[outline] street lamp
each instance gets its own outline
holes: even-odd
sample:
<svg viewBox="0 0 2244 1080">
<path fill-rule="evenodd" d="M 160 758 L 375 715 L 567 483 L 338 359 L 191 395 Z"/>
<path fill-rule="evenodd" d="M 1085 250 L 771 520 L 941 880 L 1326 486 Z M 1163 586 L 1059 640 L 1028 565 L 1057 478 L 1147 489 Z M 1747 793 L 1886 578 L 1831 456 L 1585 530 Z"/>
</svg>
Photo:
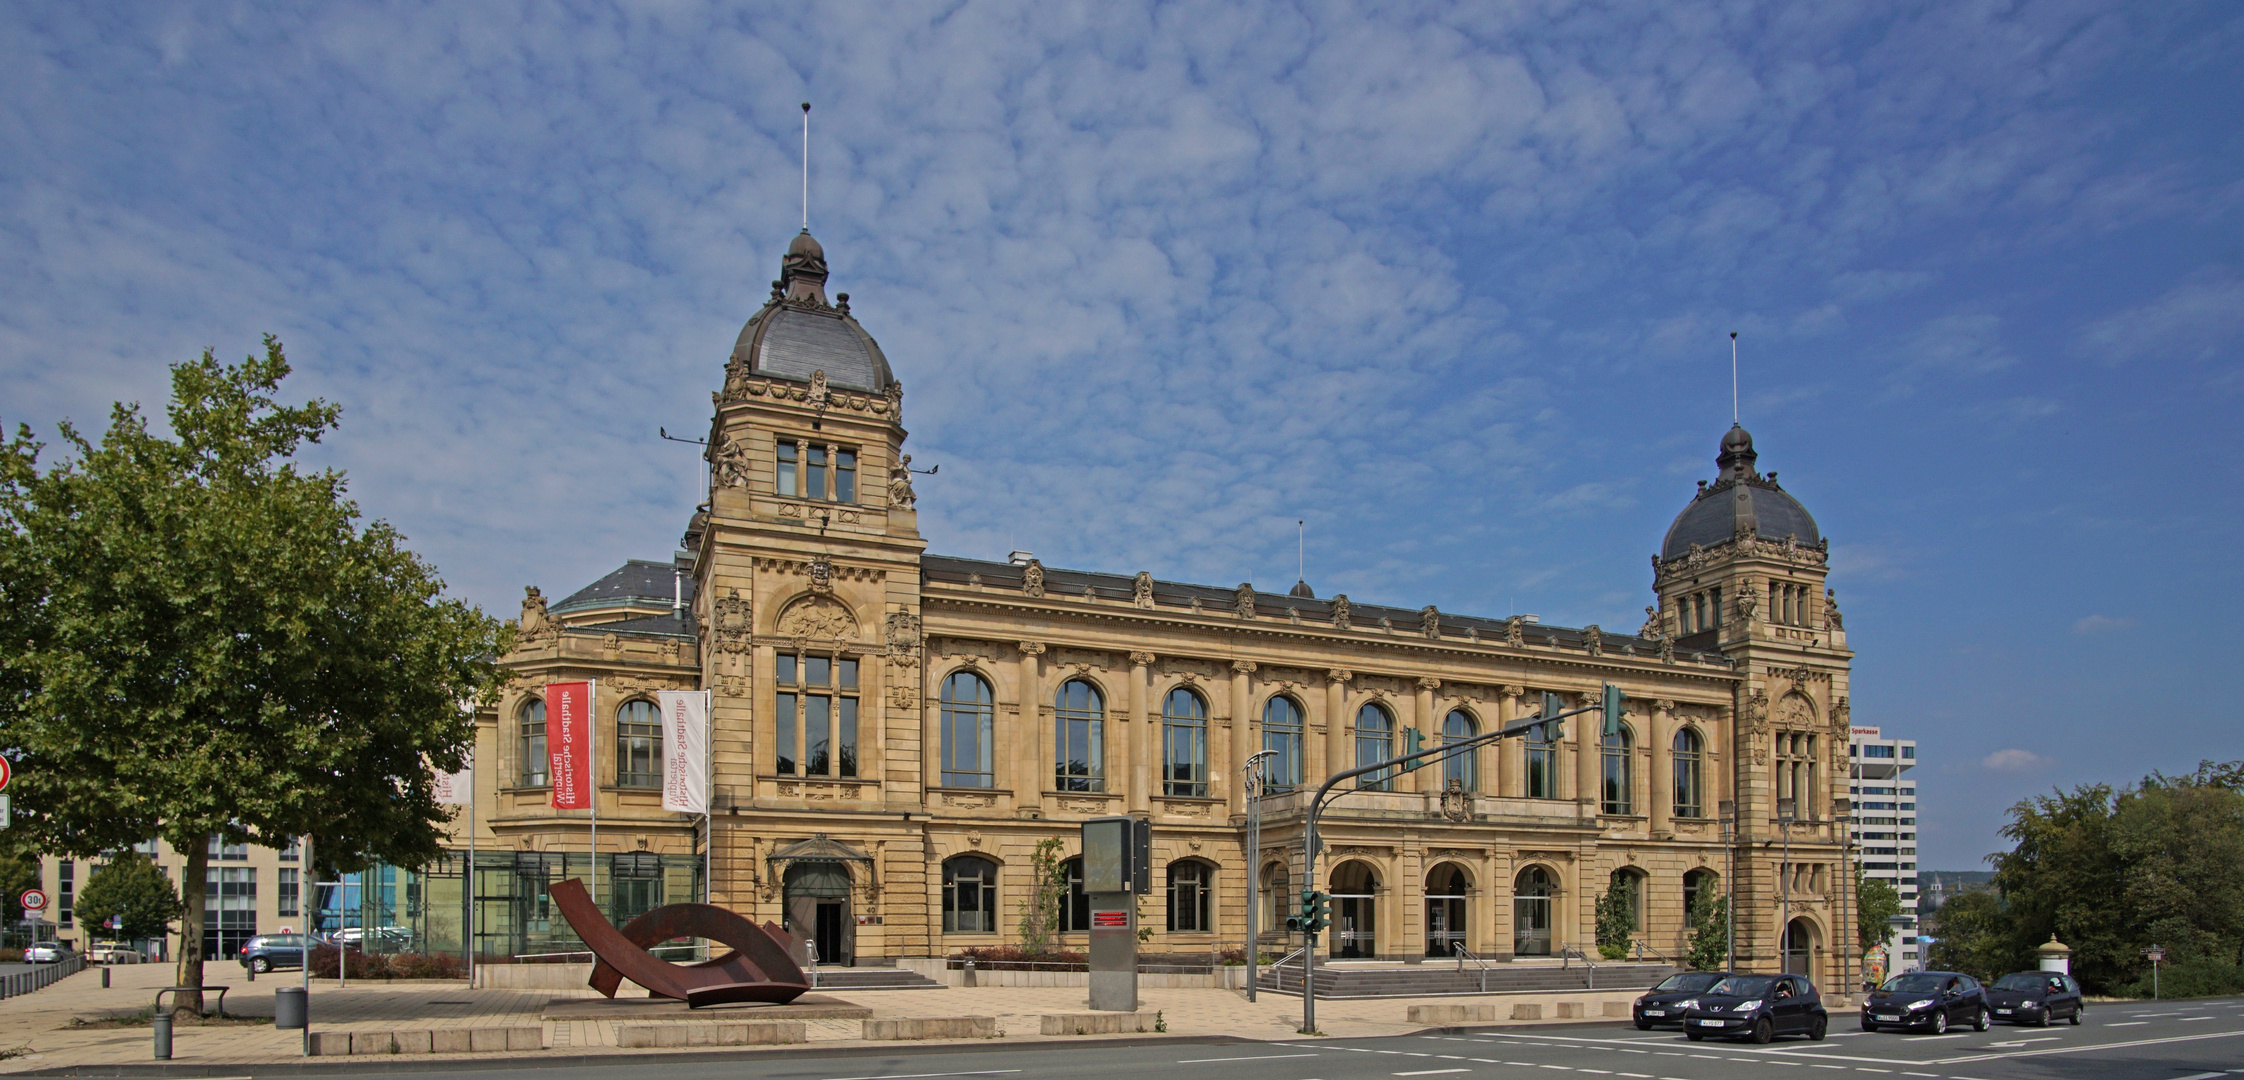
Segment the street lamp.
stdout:
<svg viewBox="0 0 2244 1080">
<path fill-rule="evenodd" d="M 1250 835 L 1248 857 L 1246 862 L 1248 892 L 1247 931 L 1247 1000 L 1255 1002 L 1258 977 L 1259 943 L 1259 863 L 1261 800 L 1268 786 L 1266 762 L 1279 754 L 1274 750 L 1265 750 L 1249 756 L 1242 767 L 1242 779 L 1248 799 Z"/>
<path fill-rule="evenodd" d="M 1848 915 L 1850 900 L 1859 908 L 1859 896 L 1850 896 L 1858 891 L 1859 879 L 1852 862 L 1852 800 L 1844 797 L 1833 799 L 1833 819 L 1840 831 L 1842 843 L 1841 860 L 1841 871 L 1844 881 L 1839 899 L 1839 916 L 1842 974 L 1840 985 L 1853 987 L 1852 940 L 1859 935 Z"/>
<path fill-rule="evenodd" d="M 1725 972 L 1737 971 L 1735 960 L 1736 870 L 1736 849 L 1732 834 L 1735 823 L 1736 804 L 1734 800 L 1719 800 L 1718 813 L 1722 826 L 1725 851 L 1727 855 L 1724 903 L 1726 924 L 1725 929 Z"/>
<path fill-rule="evenodd" d="M 1780 968 L 1788 972 L 1791 962 L 1789 904 L 1789 829 L 1795 819 L 1797 800 L 1793 797 L 1780 797 L 1777 801 L 1777 819 L 1783 835 L 1783 853 L 1780 885 L 1782 904 L 1779 931 Z"/>
</svg>

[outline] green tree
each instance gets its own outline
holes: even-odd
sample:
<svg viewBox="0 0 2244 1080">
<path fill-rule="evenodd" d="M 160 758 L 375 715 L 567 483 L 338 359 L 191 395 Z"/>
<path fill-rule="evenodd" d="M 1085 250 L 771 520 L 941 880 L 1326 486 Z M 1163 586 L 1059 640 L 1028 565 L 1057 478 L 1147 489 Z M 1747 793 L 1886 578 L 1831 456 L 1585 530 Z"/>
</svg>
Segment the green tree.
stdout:
<svg viewBox="0 0 2244 1080">
<path fill-rule="evenodd" d="M 2017 946 L 2014 925 L 2015 915 L 2002 895 L 1991 889 L 1975 889 L 1953 896 L 1940 910 L 1939 920 L 1928 929 L 1935 940 L 1926 954 L 1929 969 L 1961 971 L 1989 981 L 2009 972 L 2034 968 L 2032 951 L 2021 952 Z"/>
<path fill-rule="evenodd" d="M 325 403 L 279 404 L 275 395 L 289 368 L 279 343 L 268 336 L 264 355 L 228 367 L 206 354 L 171 369 L 170 437 L 155 433 L 136 405 L 118 404 L 98 445 L 64 422 L 65 459 L 44 468 L 28 427 L 0 447 L 0 639 L 0 742 L 15 760 L 14 826 L 42 850 L 88 858 L 160 835 L 185 856 L 180 985 L 200 985 L 208 845 L 212 836 L 276 846 L 306 834 L 323 875 L 360 867 L 373 859 L 414 867 L 437 855 L 448 813 L 432 796 L 431 768 L 459 769 L 473 733 L 465 706 L 494 698 L 507 631 L 477 610 L 442 596 L 442 582 L 383 521 L 363 523 L 338 471 L 300 471 L 293 455 L 336 425 L 339 410 Z M 179 1009 L 200 1010 L 199 996 L 186 994 Z"/>
<path fill-rule="evenodd" d="M 1633 933 L 1637 928 L 1637 897 L 1633 878 L 1625 875 L 1615 876 L 1610 889 L 1600 897 L 1596 904 L 1596 941 L 1601 955 L 1608 959 L 1619 959 L 1625 956 Z"/>
<path fill-rule="evenodd" d="M 20 899 L 24 891 L 41 887 L 43 879 L 38 856 L 15 849 L 0 850 L 0 914 L 11 924 L 26 917 Z"/>
<path fill-rule="evenodd" d="M 1901 914 L 1904 909 L 1898 890 L 1889 882 L 1864 875 L 1858 865 L 1857 874 L 1856 900 L 1858 948 L 1863 952 L 1887 940 L 1890 930 L 1888 920 Z"/>
<path fill-rule="evenodd" d="M 133 850 L 119 854 L 93 872 L 86 884 L 76 893 L 74 910 L 76 918 L 90 928 L 103 928 L 97 933 L 128 939 L 162 938 L 184 908 L 173 882 L 147 857 Z M 121 919 L 121 926 L 111 931 L 106 926 L 113 917 Z"/>
<path fill-rule="evenodd" d="M 1067 898 L 1068 884 L 1060 856 L 1064 846 L 1060 838 L 1046 838 L 1038 843 L 1030 858 L 1031 888 L 1024 899 L 1019 927 L 1022 951 L 1030 955 L 1043 955 L 1052 951 L 1060 931 L 1062 910 Z"/>
<path fill-rule="evenodd" d="M 1702 889 L 1690 913 L 1692 931 L 1685 959 L 1686 965 L 1694 970 L 1709 971 L 1727 971 L 1729 964 L 1729 938 L 1728 933 L 1729 899 L 1727 895 L 1715 896 L 1711 889 Z"/>
</svg>

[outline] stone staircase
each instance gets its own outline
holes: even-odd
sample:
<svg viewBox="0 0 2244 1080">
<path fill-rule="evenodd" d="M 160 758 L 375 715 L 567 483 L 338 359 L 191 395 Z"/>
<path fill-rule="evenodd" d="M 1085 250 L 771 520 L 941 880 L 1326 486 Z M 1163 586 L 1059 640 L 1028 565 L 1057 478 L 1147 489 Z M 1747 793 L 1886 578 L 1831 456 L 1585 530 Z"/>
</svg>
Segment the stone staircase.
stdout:
<svg viewBox="0 0 2244 1080">
<path fill-rule="evenodd" d="M 1314 978 L 1319 999 L 1451 996 L 1483 994 L 1647 989 L 1678 970 L 1673 966 L 1653 963 L 1601 962 L 1593 971 L 1578 962 L 1569 966 L 1492 964 L 1485 970 L 1469 962 L 1461 972 L 1453 961 L 1432 960 L 1419 965 L 1339 966 L 1318 965 Z M 1261 971 L 1259 989 L 1298 996 L 1302 986 L 1302 969 L 1296 963 Z"/>
<path fill-rule="evenodd" d="M 856 991 L 943 988 L 944 984 L 928 978 L 912 970 L 896 967 L 823 967 L 816 972 L 813 985 L 816 990 Z"/>
</svg>

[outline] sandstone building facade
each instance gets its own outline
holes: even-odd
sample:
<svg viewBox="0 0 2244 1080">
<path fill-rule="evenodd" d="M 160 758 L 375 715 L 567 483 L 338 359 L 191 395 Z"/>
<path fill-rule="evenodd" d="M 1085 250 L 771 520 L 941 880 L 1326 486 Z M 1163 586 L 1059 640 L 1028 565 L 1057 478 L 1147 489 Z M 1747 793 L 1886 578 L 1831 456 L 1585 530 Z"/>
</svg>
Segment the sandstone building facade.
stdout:
<svg viewBox="0 0 2244 1080">
<path fill-rule="evenodd" d="M 557 923 L 541 905 L 543 883 L 597 865 L 600 894 L 616 913 L 698 896 L 799 930 L 829 963 L 934 955 L 1013 941 L 1036 844 L 1057 837 L 1072 857 L 1081 819 L 1123 813 L 1151 818 L 1158 868 L 1140 915 L 1161 951 L 1237 948 L 1247 940 L 1247 877 L 1260 881 L 1267 945 L 1305 876 L 1336 896 L 1329 955 L 1411 959 L 1463 950 L 1494 960 L 1592 946 L 1596 899 L 1616 887 L 1633 891 L 1644 945 L 1672 958 L 1685 946 L 1687 905 L 1701 891 L 1734 896 L 1741 966 L 1803 969 L 1836 986 L 1845 884 L 1838 823 L 1846 795 L 1849 649 L 1826 583 L 1827 546 L 1807 512 L 1764 473 L 1742 428 L 1721 439 L 1718 478 L 1700 484 L 1652 560 L 1654 605 L 1636 634 L 1320 599 L 1305 585 L 1277 592 L 929 554 L 917 524 L 901 384 L 842 293 L 828 299 L 825 253 L 806 232 L 791 244 L 769 302 L 746 323 L 713 398 L 708 497 L 671 562 L 635 562 L 551 605 L 532 589 L 509 665 L 521 676 L 479 728 L 477 875 L 486 953 L 531 950 Z M 1610 681 L 1628 694 L 1626 732 L 1604 739 L 1593 720 L 1370 783 L 1325 812 L 1317 865 L 1302 867 L 1300 838 L 1305 794 L 1331 772 L 1390 754 L 1413 729 L 1432 746 L 1529 717 L 1550 699 L 1575 708 Z M 544 775 L 543 685 L 595 678 L 600 852 L 590 861 L 587 815 L 550 810 Z M 660 737 L 651 695 L 665 687 L 713 691 L 713 811 L 708 820 L 660 811 Z M 1249 803 L 1241 763 L 1275 750 L 1259 851 L 1246 851 Z M 1069 903 L 1067 938 L 1080 944 L 1081 907 Z"/>
</svg>

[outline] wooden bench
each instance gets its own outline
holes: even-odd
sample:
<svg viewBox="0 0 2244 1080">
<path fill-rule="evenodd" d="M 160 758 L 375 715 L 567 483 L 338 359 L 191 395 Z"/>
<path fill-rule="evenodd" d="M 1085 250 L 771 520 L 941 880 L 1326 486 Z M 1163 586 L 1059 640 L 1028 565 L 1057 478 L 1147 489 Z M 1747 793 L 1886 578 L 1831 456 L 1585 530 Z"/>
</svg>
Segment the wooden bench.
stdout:
<svg viewBox="0 0 2244 1080">
<path fill-rule="evenodd" d="M 191 992 L 200 992 L 217 991 L 217 1014 L 222 1018 L 227 1017 L 223 1005 L 223 999 L 230 986 L 224 985 L 207 985 L 205 986 L 176 986 L 159 989 L 152 1010 L 156 1014 L 162 1014 L 162 1002 L 164 995 Z"/>
</svg>

